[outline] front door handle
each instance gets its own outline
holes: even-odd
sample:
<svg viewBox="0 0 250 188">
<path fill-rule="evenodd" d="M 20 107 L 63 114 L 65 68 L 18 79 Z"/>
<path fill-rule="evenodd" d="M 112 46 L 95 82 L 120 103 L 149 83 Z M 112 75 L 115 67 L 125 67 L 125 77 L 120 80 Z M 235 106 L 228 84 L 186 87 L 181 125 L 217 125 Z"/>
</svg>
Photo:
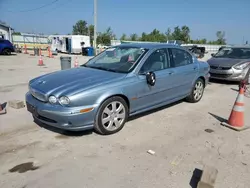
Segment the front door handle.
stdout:
<svg viewBox="0 0 250 188">
<path fill-rule="evenodd" d="M 197 70 L 197 67 L 192 68 L 195 70 Z"/>
<path fill-rule="evenodd" d="M 173 75 L 175 73 L 171 71 L 170 73 L 169 71 L 169 75 Z"/>
</svg>

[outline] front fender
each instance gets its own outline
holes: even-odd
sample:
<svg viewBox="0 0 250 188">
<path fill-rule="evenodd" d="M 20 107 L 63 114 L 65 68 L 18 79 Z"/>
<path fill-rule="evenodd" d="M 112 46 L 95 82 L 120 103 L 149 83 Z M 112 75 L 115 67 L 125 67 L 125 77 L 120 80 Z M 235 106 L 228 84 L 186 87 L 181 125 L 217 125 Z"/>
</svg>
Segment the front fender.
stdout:
<svg viewBox="0 0 250 188">
<path fill-rule="evenodd" d="M 113 89 L 115 90 L 107 91 L 105 92 L 100 95 L 100 97 L 98 97 L 95 103 L 100 105 L 101 104 L 107 99 L 113 96 L 117 95 L 121 95 L 126 97 L 128 96 L 125 96 L 121 89 Z"/>
</svg>

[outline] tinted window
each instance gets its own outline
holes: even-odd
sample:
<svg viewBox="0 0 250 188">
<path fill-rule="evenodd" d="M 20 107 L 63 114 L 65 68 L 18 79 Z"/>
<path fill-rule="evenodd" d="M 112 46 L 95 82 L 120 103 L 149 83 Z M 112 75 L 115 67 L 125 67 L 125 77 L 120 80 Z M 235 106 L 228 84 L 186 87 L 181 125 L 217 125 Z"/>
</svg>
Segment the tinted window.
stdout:
<svg viewBox="0 0 250 188">
<path fill-rule="evenodd" d="M 227 58 L 244 59 L 249 59 L 250 57 L 250 48 L 236 48 L 224 47 L 218 51 L 217 54 L 214 55 L 215 58 Z"/>
<path fill-rule="evenodd" d="M 167 52 L 167 50 L 163 49 L 159 49 L 155 51 L 147 58 L 147 59 L 144 63 L 140 71 L 141 72 L 143 73 L 151 71 L 157 71 L 165 69 L 170 67 L 169 60 Z"/>
<path fill-rule="evenodd" d="M 184 66 L 190 64 L 194 63 L 193 62 L 192 57 L 189 53 L 184 50 L 178 49 L 173 48 L 173 49 L 170 50 L 172 51 L 173 65 L 175 67 Z"/>
</svg>

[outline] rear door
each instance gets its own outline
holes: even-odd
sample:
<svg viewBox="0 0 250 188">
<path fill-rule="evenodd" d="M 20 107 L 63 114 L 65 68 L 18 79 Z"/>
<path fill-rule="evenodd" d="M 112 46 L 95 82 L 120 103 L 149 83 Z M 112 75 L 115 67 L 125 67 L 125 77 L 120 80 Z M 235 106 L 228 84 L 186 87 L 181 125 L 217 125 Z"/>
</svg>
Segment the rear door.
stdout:
<svg viewBox="0 0 250 188">
<path fill-rule="evenodd" d="M 199 69 L 198 64 L 194 62 L 193 58 L 191 54 L 185 50 L 180 48 L 169 48 L 169 52 L 171 61 L 171 67 L 173 67 L 174 73 L 174 77 L 175 81 L 173 84 L 176 93 L 176 97 L 183 96 L 188 94 L 192 91 L 193 84 L 197 76 Z"/>
</svg>

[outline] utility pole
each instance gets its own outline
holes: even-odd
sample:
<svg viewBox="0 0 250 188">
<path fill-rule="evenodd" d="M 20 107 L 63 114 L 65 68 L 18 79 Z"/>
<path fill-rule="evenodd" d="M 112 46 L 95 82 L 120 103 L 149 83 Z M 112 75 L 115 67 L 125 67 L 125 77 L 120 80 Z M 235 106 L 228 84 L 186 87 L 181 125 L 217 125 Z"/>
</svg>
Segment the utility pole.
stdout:
<svg viewBox="0 0 250 188">
<path fill-rule="evenodd" d="M 97 44 L 96 46 L 97 32 L 97 0 L 94 0 L 94 46 L 95 50 L 96 48 Z"/>
</svg>

